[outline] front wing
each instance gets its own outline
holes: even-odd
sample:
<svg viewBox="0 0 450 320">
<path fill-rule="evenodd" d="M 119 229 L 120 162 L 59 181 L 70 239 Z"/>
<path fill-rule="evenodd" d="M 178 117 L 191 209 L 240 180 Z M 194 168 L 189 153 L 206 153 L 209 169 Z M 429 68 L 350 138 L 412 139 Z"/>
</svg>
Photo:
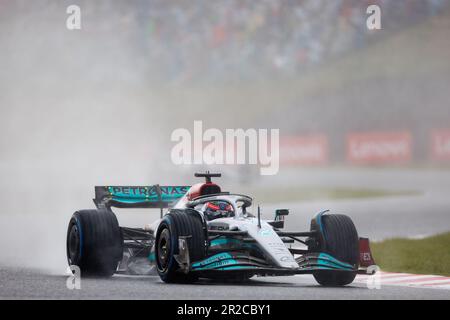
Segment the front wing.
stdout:
<svg viewBox="0 0 450 320">
<path fill-rule="evenodd" d="M 201 261 L 192 263 L 190 271 L 204 276 L 218 274 L 229 273 L 242 273 L 265 276 L 274 275 L 310 274 L 316 271 L 322 270 L 345 271 L 358 271 L 354 267 L 349 264 L 340 261 L 325 253 L 316 253 L 306 254 L 296 259 L 299 268 L 282 268 L 269 264 L 265 261 L 258 258 L 253 257 L 241 252 L 222 252 L 207 258 Z"/>
</svg>

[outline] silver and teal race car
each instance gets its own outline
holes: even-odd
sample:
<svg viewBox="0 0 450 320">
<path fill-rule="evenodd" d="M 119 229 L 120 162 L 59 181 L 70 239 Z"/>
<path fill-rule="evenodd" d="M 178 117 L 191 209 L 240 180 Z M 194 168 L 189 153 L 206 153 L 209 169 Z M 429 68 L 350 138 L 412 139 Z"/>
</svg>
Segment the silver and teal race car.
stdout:
<svg viewBox="0 0 450 320">
<path fill-rule="evenodd" d="M 205 178 L 204 182 L 189 186 L 100 186 L 95 188 L 95 204 L 97 209 L 76 211 L 70 219 L 67 235 L 67 255 L 69 265 L 79 267 L 82 275 L 109 277 L 116 273 L 143 274 L 156 270 L 163 282 L 194 282 L 201 278 L 243 281 L 255 276 L 283 276 L 299 274 L 311 274 L 323 286 L 343 286 L 351 283 L 358 272 L 366 272 L 374 264 L 367 239 L 359 237 L 353 222 L 348 216 L 322 211 L 312 219 L 310 231 L 296 232 L 283 231 L 286 217 L 290 212 L 286 209 L 275 210 L 273 220 L 261 220 L 260 209 L 252 210 L 252 198 L 245 195 L 223 192 L 220 186 L 210 180 L 221 175 L 207 172 L 194 175 Z M 142 228 L 120 227 L 111 207 L 126 208 L 158 208 L 162 216 L 157 221 Z"/>
</svg>

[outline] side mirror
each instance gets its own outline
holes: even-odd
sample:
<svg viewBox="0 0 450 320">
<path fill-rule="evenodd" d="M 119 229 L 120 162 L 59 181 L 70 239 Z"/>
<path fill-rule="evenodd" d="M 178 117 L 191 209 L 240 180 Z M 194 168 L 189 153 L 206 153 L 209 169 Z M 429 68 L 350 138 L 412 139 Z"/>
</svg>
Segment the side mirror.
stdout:
<svg viewBox="0 0 450 320">
<path fill-rule="evenodd" d="M 275 212 L 275 221 L 284 220 L 284 216 L 290 215 L 289 214 L 289 209 L 277 209 Z"/>
</svg>

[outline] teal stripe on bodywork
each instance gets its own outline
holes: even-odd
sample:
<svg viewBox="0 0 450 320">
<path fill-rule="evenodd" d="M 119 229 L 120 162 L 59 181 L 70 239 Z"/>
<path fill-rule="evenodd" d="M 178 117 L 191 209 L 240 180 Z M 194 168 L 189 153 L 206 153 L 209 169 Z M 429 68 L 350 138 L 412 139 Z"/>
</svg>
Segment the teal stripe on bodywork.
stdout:
<svg viewBox="0 0 450 320">
<path fill-rule="evenodd" d="M 232 259 L 227 259 L 225 260 L 221 260 L 217 262 L 209 264 L 205 266 L 196 267 L 195 270 L 199 270 L 218 269 L 222 269 L 222 267 L 239 264 L 238 263 L 236 260 Z"/>
<path fill-rule="evenodd" d="M 233 245 L 237 245 L 241 248 L 252 249 L 258 249 L 258 246 L 253 243 L 246 243 L 241 240 L 237 239 L 229 238 L 222 238 L 218 239 L 215 239 L 210 241 L 210 247 L 214 248 L 214 247 L 230 245 L 230 249 L 229 247 L 228 249 L 232 250 L 231 247 L 233 247 Z"/>
<path fill-rule="evenodd" d="M 257 269 L 257 267 L 249 266 L 226 266 L 228 267 L 219 268 L 219 270 L 235 270 L 252 269 Z"/>
<path fill-rule="evenodd" d="M 154 186 L 147 187 L 107 187 L 108 191 L 110 194 L 112 199 L 119 202 L 133 204 L 131 203 L 150 202 L 158 202 L 159 198 Z M 176 200 L 182 197 L 188 190 L 190 186 L 161 186 L 161 200 L 164 202 L 171 202 Z M 125 194 L 124 190 L 128 191 Z"/>
<path fill-rule="evenodd" d="M 200 270 L 217 269 L 222 269 L 222 267 L 236 264 L 238 263 L 237 261 L 233 259 L 228 259 L 230 260 L 224 260 L 217 262 L 209 264 L 207 266 L 195 268 L 195 270 Z"/>
<path fill-rule="evenodd" d="M 204 260 L 192 264 L 192 268 L 200 268 L 204 266 L 209 265 L 213 263 L 218 262 L 221 260 L 227 260 L 232 259 L 232 255 L 228 253 L 219 253 Z"/>
<path fill-rule="evenodd" d="M 347 263 L 343 262 L 340 261 L 330 255 L 329 255 L 325 253 L 320 253 L 318 257 L 317 263 L 323 265 L 337 268 L 341 269 L 348 270 L 348 269 L 353 270 L 353 266 Z"/>
<path fill-rule="evenodd" d="M 215 246 L 229 244 L 233 243 L 234 244 L 239 244 L 243 242 L 237 239 L 225 238 L 220 238 L 222 239 L 217 239 L 211 240 L 210 245 L 211 246 Z"/>
</svg>

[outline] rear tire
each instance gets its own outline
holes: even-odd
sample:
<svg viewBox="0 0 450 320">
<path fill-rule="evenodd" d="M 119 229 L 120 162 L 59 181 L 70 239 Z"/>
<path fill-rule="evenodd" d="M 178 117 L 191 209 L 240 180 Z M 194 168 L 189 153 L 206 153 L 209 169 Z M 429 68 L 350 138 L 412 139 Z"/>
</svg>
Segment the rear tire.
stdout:
<svg viewBox="0 0 450 320">
<path fill-rule="evenodd" d="M 165 283 L 186 283 L 195 282 L 198 278 L 191 273 L 185 274 L 179 271 L 179 265 L 174 256 L 179 253 L 178 242 L 180 236 L 187 236 L 187 242 L 189 253 L 190 263 L 201 260 L 206 256 L 206 236 L 201 218 L 194 210 L 173 210 L 163 218 L 158 228 L 155 241 L 155 253 L 157 270 L 160 277 Z"/>
<path fill-rule="evenodd" d="M 122 257 L 123 251 L 123 238 L 116 216 L 111 210 L 104 209 L 98 210 L 82 210 L 74 213 L 69 223 L 66 242 L 67 256 L 69 265 L 75 265 L 79 267 L 83 276 L 109 277 L 114 274 Z"/>
<path fill-rule="evenodd" d="M 322 238 L 319 245 L 321 251 L 329 254 L 340 261 L 351 264 L 357 270 L 359 266 L 359 239 L 357 231 L 351 219 L 345 215 L 325 214 L 321 216 L 322 234 Z M 352 283 L 356 276 L 357 271 L 344 271 L 323 270 L 312 273 L 318 283 L 324 286 L 343 286 Z M 317 226 L 313 223 L 312 229 Z M 317 250 L 317 247 L 313 249 Z"/>
</svg>

